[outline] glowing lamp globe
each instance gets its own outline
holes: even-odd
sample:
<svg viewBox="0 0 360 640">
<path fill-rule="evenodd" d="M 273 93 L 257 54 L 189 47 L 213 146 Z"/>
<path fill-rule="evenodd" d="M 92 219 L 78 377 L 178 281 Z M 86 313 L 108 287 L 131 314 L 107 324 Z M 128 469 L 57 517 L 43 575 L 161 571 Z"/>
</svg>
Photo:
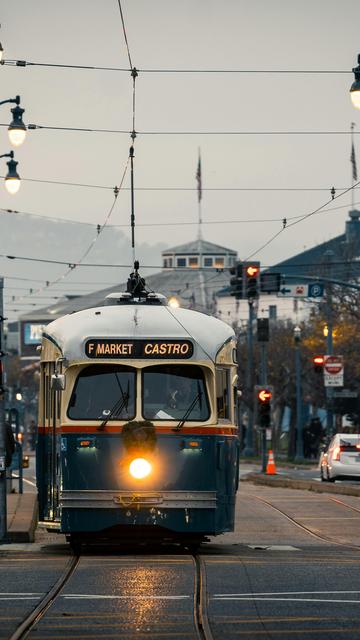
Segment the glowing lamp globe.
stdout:
<svg viewBox="0 0 360 640">
<path fill-rule="evenodd" d="M 11 144 L 16 147 L 20 146 L 24 142 L 26 135 L 26 127 L 22 119 L 22 115 L 25 110 L 18 106 L 14 107 L 16 108 L 10 109 L 13 115 L 13 119 L 8 128 L 8 133 Z"/>
<path fill-rule="evenodd" d="M 9 194 L 14 195 L 17 193 L 20 187 L 21 183 L 20 177 L 16 170 L 17 164 L 19 163 L 12 159 L 7 163 L 8 167 L 8 172 L 5 178 L 5 186 Z"/>
<path fill-rule="evenodd" d="M 350 90 L 350 95 L 352 103 L 354 107 L 360 110 L 360 81 L 355 81 L 352 86 Z"/>
</svg>

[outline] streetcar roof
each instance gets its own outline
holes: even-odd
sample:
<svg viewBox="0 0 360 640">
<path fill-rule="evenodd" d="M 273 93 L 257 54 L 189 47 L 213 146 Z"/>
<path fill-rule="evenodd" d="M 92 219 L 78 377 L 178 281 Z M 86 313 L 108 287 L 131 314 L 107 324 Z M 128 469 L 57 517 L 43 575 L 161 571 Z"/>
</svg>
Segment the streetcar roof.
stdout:
<svg viewBox="0 0 360 640">
<path fill-rule="evenodd" d="M 85 355 L 85 343 L 89 338 L 100 339 L 112 338 L 137 339 L 191 339 L 194 344 L 194 351 L 192 359 L 199 360 L 209 359 L 214 361 L 219 350 L 224 344 L 235 335 L 231 327 L 219 319 L 192 310 L 179 308 L 175 309 L 160 305 L 156 306 L 136 305 L 106 306 L 87 309 L 58 318 L 47 326 L 44 335 L 57 345 L 68 360 L 81 360 L 88 359 Z"/>
</svg>

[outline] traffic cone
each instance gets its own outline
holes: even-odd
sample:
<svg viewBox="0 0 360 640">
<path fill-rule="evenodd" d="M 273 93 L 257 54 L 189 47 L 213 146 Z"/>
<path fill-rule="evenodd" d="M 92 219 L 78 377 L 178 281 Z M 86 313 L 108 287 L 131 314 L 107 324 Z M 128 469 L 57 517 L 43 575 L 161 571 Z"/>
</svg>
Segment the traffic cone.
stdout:
<svg viewBox="0 0 360 640">
<path fill-rule="evenodd" d="M 266 474 L 271 475 L 275 475 L 276 473 L 276 467 L 274 457 L 272 450 L 269 450 L 267 466 L 266 470 Z"/>
</svg>

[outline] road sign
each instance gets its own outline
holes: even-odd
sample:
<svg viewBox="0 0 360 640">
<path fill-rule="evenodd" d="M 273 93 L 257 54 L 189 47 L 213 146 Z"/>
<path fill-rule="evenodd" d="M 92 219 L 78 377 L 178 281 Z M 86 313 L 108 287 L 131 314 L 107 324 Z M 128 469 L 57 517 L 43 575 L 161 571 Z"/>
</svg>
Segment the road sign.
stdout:
<svg viewBox="0 0 360 640">
<path fill-rule="evenodd" d="M 278 293 L 278 296 L 283 297 L 306 298 L 319 298 L 323 296 L 324 292 L 324 287 L 323 283 L 317 283 L 307 284 L 286 284 L 282 285 Z"/>
<path fill-rule="evenodd" d="M 324 284 L 319 282 L 317 283 L 313 283 L 308 285 L 308 297 L 318 298 L 323 297 L 324 291 Z"/>
<path fill-rule="evenodd" d="M 331 355 L 324 355 L 324 385 L 327 387 L 343 387 L 344 369 L 343 356 Z"/>
<path fill-rule="evenodd" d="M 333 393 L 333 397 L 336 398 L 357 398 L 358 396 L 358 392 L 356 391 L 350 390 L 346 388 L 344 388 L 340 390 L 335 390 Z"/>
</svg>

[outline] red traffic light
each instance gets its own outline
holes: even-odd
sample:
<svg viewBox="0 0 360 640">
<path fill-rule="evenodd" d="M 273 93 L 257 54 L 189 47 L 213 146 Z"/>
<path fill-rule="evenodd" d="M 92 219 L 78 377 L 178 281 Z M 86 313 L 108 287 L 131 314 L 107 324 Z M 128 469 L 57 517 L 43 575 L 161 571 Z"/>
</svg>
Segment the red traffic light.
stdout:
<svg viewBox="0 0 360 640">
<path fill-rule="evenodd" d="M 265 404 L 270 402 L 272 397 L 272 393 L 269 389 L 265 388 L 258 390 L 258 398 L 260 401 L 261 402 Z"/>
<path fill-rule="evenodd" d="M 250 277 L 256 277 L 260 270 L 261 269 L 257 266 L 253 265 L 249 265 L 246 269 L 246 274 Z"/>
<path fill-rule="evenodd" d="M 324 356 L 320 355 L 321 356 L 315 356 L 313 359 L 314 366 L 315 365 L 322 366 L 324 363 Z"/>
</svg>

